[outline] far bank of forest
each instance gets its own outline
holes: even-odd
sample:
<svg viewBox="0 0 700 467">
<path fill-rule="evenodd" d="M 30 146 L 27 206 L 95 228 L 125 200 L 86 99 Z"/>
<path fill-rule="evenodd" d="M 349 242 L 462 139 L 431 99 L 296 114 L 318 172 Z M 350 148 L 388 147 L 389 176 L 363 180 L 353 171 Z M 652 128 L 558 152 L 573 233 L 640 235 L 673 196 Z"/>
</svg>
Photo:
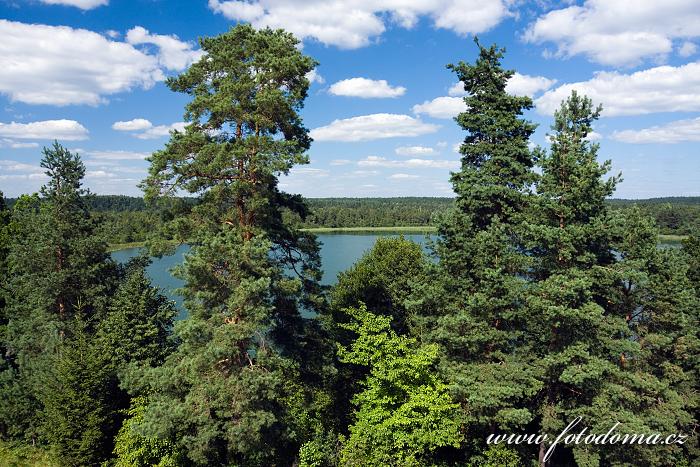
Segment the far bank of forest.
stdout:
<svg viewBox="0 0 700 467">
<path fill-rule="evenodd" d="M 429 226 L 434 225 L 436 218 L 454 205 L 454 198 L 440 197 L 395 197 L 391 198 L 310 198 L 306 200 L 310 212 L 307 218 L 303 220 L 297 216 L 294 220 L 303 228 L 355 228 Z M 86 199 L 88 207 L 100 224 L 100 230 L 108 244 L 124 244 L 146 241 L 149 235 L 167 220 L 158 209 L 147 206 L 143 198 L 120 195 L 94 195 Z M 606 201 L 613 210 L 624 210 L 636 206 L 647 216 L 653 219 L 661 235 L 684 236 L 700 231 L 700 197 L 665 197 L 646 199 L 611 199 Z M 186 208 L 194 207 L 196 200 L 192 198 L 183 198 L 174 201 Z M 15 200 L 9 199 L 7 204 L 12 205 Z M 294 218 L 289 211 L 286 216 Z"/>
</svg>

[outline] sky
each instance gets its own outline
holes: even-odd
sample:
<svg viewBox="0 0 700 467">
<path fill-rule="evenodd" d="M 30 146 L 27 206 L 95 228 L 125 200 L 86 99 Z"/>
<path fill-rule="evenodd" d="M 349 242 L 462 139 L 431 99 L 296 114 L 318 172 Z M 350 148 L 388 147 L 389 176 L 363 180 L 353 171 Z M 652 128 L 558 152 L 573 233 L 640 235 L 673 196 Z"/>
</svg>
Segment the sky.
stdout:
<svg viewBox="0 0 700 467">
<path fill-rule="evenodd" d="M 612 173 L 624 176 L 614 197 L 700 196 L 700 4 L 697 0 L 589 0 L 585 1 L 443 0 L 0 0 L 0 188 L 8 197 L 35 191 L 47 180 L 39 165 L 42 147 L 56 140 L 80 154 L 87 168 L 85 184 L 93 193 L 141 195 L 138 184 L 146 175 L 149 155 L 164 146 L 171 130 L 181 128 L 187 96 L 170 91 L 163 82 L 201 57 L 197 38 L 221 34 L 239 22 L 289 30 L 302 41 L 302 50 L 320 63 L 309 76 L 312 83 L 301 115 L 314 140 L 309 153 L 311 162 L 280 178 L 281 189 L 311 197 L 452 196 L 449 173 L 459 167 L 457 148 L 465 135 L 453 119 L 463 108 L 463 88 L 446 64 L 475 61 L 478 51 L 473 39 L 505 47 L 504 67 L 517 71 L 506 88 L 513 94 L 532 96 L 535 105 L 525 116 L 539 125 L 530 143 L 546 147 L 553 112 L 574 88 L 605 108 L 591 138 L 600 144 L 600 160 L 612 160 Z"/>
</svg>

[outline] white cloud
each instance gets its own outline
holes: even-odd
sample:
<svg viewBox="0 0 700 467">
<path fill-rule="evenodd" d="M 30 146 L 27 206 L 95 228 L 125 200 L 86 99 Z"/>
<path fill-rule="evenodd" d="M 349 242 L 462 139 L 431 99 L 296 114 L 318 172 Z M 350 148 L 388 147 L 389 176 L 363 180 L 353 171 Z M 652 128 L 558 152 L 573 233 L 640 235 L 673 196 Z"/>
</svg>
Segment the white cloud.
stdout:
<svg viewBox="0 0 700 467">
<path fill-rule="evenodd" d="M 11 139 L 6 138 L 2 138 L 0 141 L 0 147 L 10 148 L 14 149 L 35 148 L 39 147 L 39 144 L 35 142 L 21 142 L 15 141 Z"/>
<path fill-rule="evenodd" d="M 10 160 L 0 160 L 0 167 L 3 172 L 36 172 L 41 173 L 42 169 L 41 167 L 16 161 Z"/>
<path fill-rule="evenodd" d="M 112 125 L 112 129 L 119 131 L 136 131 L 150 129 L 153 125 L 149 120 L 141 118 L 138 118 L 127 121 L 117 121 Z"/>
<path fill-rule="evenodd" d="M 516 72 L 509 80 L 506 87 L 506 91 L 512 95 L 523 96 L 532 96 L 540 91 L 544 91 L 552 87 L 558 81 L 539 76 L 524 75 Z M 458 97 L 468 95 L 464 89 L 464 84 L 460 81 L 450 87 L 448 91 L 449 96 Z"/>
<path fill-rule="evenodd" d="M 680 45 L 678 49 L 678 54 L 682 57 L 689 57 L 695 54 L 697 50 L 697 46 L 694 42 L 687 41 Z"/>
<path fill-rule="evenodd" d="M 326 169 L 322 169 L 309 167 L 296 167 L 290 170 L 290 175 L 301 175 L 313 177 L 324 177 L 328 176 L 330 172 Z"/>
<path fill-rule="evenodd" d="M 302 39 L 314 39 L 326 44 L 348 49 L 366 46 L 383 33 L 386 28 L 385 22 L 389 21 L 405 28 L 412 28 L 422 15 L 432 18 L 434 27 L 448 29 L 462 35 L 479 33 L 489 30 L 511 14 L 506 6 L 509 2 L 502 0 L 392 0 L 388 1 L 356 0 L 351 2 L 346 0 L 260 0 L 248 2 L 237 0 L 209 0 L 209 8 L 232 20 L 250 22 L 256 27 L 284 28 Z"/>
<path fill-rule="evenodd" d="M 395 154 L 405 156 L 416 155 L 430 155 L 435 154 L 435 150 L 431 147 L 419 146 L 402 146 L 404 147 L 399 147 L 395 149 Z"/>
<path fill-rule="evenodd" d="M 464 88 L 464 84 L 462 81 L 458 81 L 458 82 L 454 84 L 450 87 L 448 91 L 448 95 L 454 97 L 462 97 L 467 95 L 467 93 Z"/>
<path fill-rule="evenodd" d="M 460 165 L 457 161 L 439 160 L 412 159 L 404 160 L 390 160 L 383 157 L 375 156 L 369 156 L 357 162 L 360 167 L 382 167 L 405 168 L 438 168 L 442 169 L 449 168 L 456 168 Z"/>
<path fill-rule="evenodd" d="M 177 122 L 170 125 L 160 125 L 150 128 L 143 132 L 133 134 L 136 138 L 143 139 L 155 139 L 167 136 L 169 135 L 171 131 L 184 131 L 186 124 L 185 122 Z"/>
<path fill-rule="evenodd" d="M 310 134 L 315 141 L 367 141 L 386 138 L 419 136 L 437 131 L 439 126 L 422 122 L 421 120 L 406 115 L 398 114 L 379 113 L 343 119 L 338 119 L 325 126 L 313 129 Z"/>
<path fill-rule="evenodd" d="M 49 26 L 0 20 L 0 54 L 3 58 L 0 74 L 0 92 L 8 95 L 11 100 L 32 104 L 66 105 L 73 104 L 84 104 L 95 105 L 105 102 L 104 96 L 126 91 L 139 87 L 146 89 L 164 78 L 156 57 L 147 54 L 126 43 L 113 41 L 95 32 L 63 26 Z"/>
<path fill-rule="evenodd" d="M 183 131 L 186 125 L 186 122 L 176 122 L 170 125 L 161 125 L 155 126 L 148 120 L 140 118 L 137 118 L 129 121 L 121 121 L 115 122 L 112 126 L 113 130 L 131 132 L 132 136 L 141 139 L 154 139 L 166 136 L 168 136 L 172 130 Z"/>
<path fill-rule="evenodd" d="M 537 43 L 552 42 L 556 44 L 558 56 L 571 56 L 583 54 L 593 61 L 607 65 L 635 65 L 645 58 L 665 56 L 672 51 L 674 39 L 696 37 L 700 35 L 700 9 L 696 0 L 672 0 L 661 4 L 655 0 L 586 0 L 582 6 L 577 5 L 548 12 L 530 26 L 524 37 L 526 41 Z"/>
<path fill-rule="evenodd" d="M 603 135 L 595 131 L 592 131 L 588 133 L 585 139 L 589 141 L 597 141 L 603 139 Z"/>
<path fill-rule="evenodd" d="M 88 138 L 88 130 L 77 121 L 62 119 L 60 120 L 50 120 L 27 123 L 0 123 L 0 136 L 15 139 L 27 139 L 62 140 L 66 141 L 77 140 L 83 140 Z"/>
<path fill-rule="evenodd" d="M 83 10 L 89 10 L 101 6 L 109 4 L 109 0 L 40 0 L 42 3 L 52 5 L 58 5 L 71 6 L 76 7 Z"/>
<path fill-rule="evenodd" d="M 88 151 L 83 151 L 84 154 L 98 160 L 144 160 L 151 155 L 149 153 L 119 150 L 105 150 L 99 151 L 92 150 Z"/>
<path fill-rule="evenodd" d="M 639 71 L 629 74 L 624 74 L 617 72 L 599 72 L 589 81 L 564 84 L 545 93 L 535 100 L 537 111 L 542 114 L 551 115 L 570 94 L 573 89 L 591 98 L 594 102 L 604 104 L 603 116 L 639 115 L 659 112 L 700 111 L 700 61 L 676 67 L 670 66 L 662 66 Z"/>
<path fill-rule="evenodd" d="M 466 110 L 466 105 L 462 98 L 445 96 L 441 97 L 438 97 L 430 101 L 426 101 L 422 104 L 417 104 L 412 107 L 412 111 L 417 114 L 426 114 L 434 118 L 445 119 L 449 119 L 455 117 L 460 113 Z"/>
<path fill-rule="evenodd" d="M 662 125 L 639 130 L 631 130 L 617 131 L 613 133 L 612 138 L 618 141 L 637 144 L 646 143 L 663 143 L 696 142 L 700 141 L 700 117 L 692 119 L 678 120 Z"/>
<path fill-rule="evenodd" d="M 359 77 L 339 81 L 331 85 L 329 89 L 329 93 L 334 95 L 341 96 L 368 98 L 394 98 L 404 95 L 406 88 L 401 86 L 392 87 L 386 80 L 375 80 Z"/>
<path fill-rule="evenodd" d="M 550 79 L 540 76 L 536 76 L 524 75 L 516 72 L 508 81 L 506 87 L 506 91 L 510 94 L 518 96 L 532 96 L 537 93 L 551 88 L 558 80 Z"/>
<path fill-rule="evenodd" d="M 347 165 L 351 163 L 352 161 L 348 159 L 333 159 L 335 160 L 331 160 L 330 165 L 333 166 L 338 166 Z"/>
<path fill-rule="evenodd" d="M 418 175 L 401 173 L 397 173 L 389 176 L 388 178 L 394 180 L 405 180 L 421 178 Z"/>
<path fill-rule="evenodd" d="M 204 52 L 200 50 L 193 50 L 194 44 L 182 41 L 175 35 L 166 35 L 152 34 L 147 30 L 141 26 L 137 26 L 128 31 L 126 37 L 126 42 L 133 45 L 152 44 L 158 47 L 159 51 L 158 56 L 158 60 L 161 66 L 170 70 L 182 70 L 195 61 L 199 60 Z"/>
<path fill-rule="evenodd" d="M 305 75 L 311 84 L 312 83 L 324 84 L 325 80 L 322 75 L 320 75 L 316 69 L 313 69 Z"/>
</svg>

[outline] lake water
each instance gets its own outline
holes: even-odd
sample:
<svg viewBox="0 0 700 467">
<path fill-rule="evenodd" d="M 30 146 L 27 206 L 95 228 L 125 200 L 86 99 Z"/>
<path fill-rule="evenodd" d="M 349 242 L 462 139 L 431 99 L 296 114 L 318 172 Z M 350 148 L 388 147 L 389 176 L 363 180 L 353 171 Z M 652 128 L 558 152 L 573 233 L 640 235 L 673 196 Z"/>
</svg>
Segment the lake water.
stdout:
<svg viewBox="0 0 700 467">
<path fill-rule="evenodd" d="M 373 234 L 318 234 L 317 237 L 321 243 L 321 248 L 320 252 L 323 272 L 322 283 L 330 286 L 336 282 L 338 273 L 351 267 L 367 250 L 371 249 L 379 237 L 395 237 L 399 235 L 388 232 Z M 185 254 L 190 248 L 186 245 L 181 245 L 173 255 L 160 258 L 154 258 L 152 264 L 148 267 L 147 272 L 155 286 L 161 288 L 166 296 L 175 301 L 181 311 L 179 318 L 183 317 L 182 299 L 174 291 L 184 285 L 182 281 L 172 276 L 170 270 L 178 264 L 182 263 Z M 140 248 L 131 248 L 113 252 L 112 257 L 119 262 L 124 262 L 140 253 Z M 423 234 L 404 234 L 403 237 L 425 246 L 428 238 Z"/>
</svg>

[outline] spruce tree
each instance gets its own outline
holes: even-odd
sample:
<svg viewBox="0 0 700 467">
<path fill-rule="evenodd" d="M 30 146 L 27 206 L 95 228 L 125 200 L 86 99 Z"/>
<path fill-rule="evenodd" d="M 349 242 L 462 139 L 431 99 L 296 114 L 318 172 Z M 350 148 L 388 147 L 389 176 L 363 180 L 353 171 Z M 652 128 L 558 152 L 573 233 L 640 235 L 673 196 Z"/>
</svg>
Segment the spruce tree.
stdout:
<svg viewBox="0 0 700 467">
<path fill-rule="evenodd" d="M 415 302 L 420 316 L 415 328 L 427 341 L 439 343 L 444 352 L 440 367 L 444 379 L 449 382 L 452 395 L 462 408 L 469 444 L 465 455 L 469 457 L 483 450 L 486 436 L 499 427 L 515 430 L 531 421 L 532 417 L 524 401 L 539 388 L 529 365 L 527 351 L 522 349 L 524 323 L 527 319 L 522 299 L 527 283 L 522 276 L 528 262 L 520 244 L 523 216 L 528 205 L 530 185 L 534 181 L 532 156 L 527 141 L 536 127 L 521 115 L 533 106 L 531 98 L 508 95 L 505 88 L 513 72 L 502 67 L 503 50 L 495 46 L 483 47 L 478 42 L 479 56 L 473 64 L 463 62 L 449 66 L 464 84 L 466 109 L 455 120 L 468 133 L 461 147 L 461 169 L 451 175 L 451 180 L 456 196 L 455 207 L 439 220 L 436 247 L 439 263 L 429 284 L 417 293 Z"/>
<path fill-rule="evenodd" d="M 149 176 L 143 184 L 149 199 L 185 192 L 198 196 L 198 202 L 186 216 L 177 216 L 174 223 L 192 247 L 178 273 L 185 281 L 183 292 L 189 316 L 175 327 L 180 347 L 158 368 L 147 373 L 149 400 L 142 425 L 148 434 L 174 440 L 195 464 L 285 465 L 294 462 L 300 445 L 311 437 L 318 422 L 318 411 L 330 402 L 322 396 L 323 362 L 315 333 L 315 320 L 302 318 L 301 306 L 313 311 L 320 304 L 318 247 L 314 237 L 291 228 L 282 217 L 284 208 L 305 216 L 307 210 L 301 198 L 280 192 L 276 176 L 287 173 L 294 165 L 308 162 L 309 135 L 298 114 L 310 84 L 305 76 L 316 64 L 297 49 L 298 40 L 281 30 L 256 30 L 248 25 L 238 25 L 223 35 L 200 40 L 205 55 L 180 76 L 167 80 L 171 89 L 191 96 L 185 115 L 188 124 L 183 132 L 174 132 L 165 148 L 152 156 Z"/>
<path fill-rule="evenodd" d="M 17 423 L 14 432 L 19 433 L 35 442 L 45 421 L 40 416 L 44 398 L 54 396 L 47 391 L 46 381 L 53 379 L 54 359 L 63 345 L 62 340 L 72 332 L 73 317 L 79 305 L 88 325 L 92 326 L 104 315 L 106 302 L 117 281 L 116 266 L 106 251 L 106 245 L 96 232 L 96 225 L 89 212 L 86 201 L 87 191 L 81 186 L 85 168 L 79 156 L 71 152 L 56 142 L 52 147 L 43 149 L 42 166 L 50 180 L 41 188 L 41 196 L 24 196 L 14 205 L 10 227 L 11 238 L 8 258 L 9 286 L 13 292 L 8 298 L 7 311 L 6 358 L 11 361 L 12 377 L 3 381 L 2 392 L 8 391 L 13 400 L 10 406 L 25 415 L 13 417 Z"/>
</svg>

